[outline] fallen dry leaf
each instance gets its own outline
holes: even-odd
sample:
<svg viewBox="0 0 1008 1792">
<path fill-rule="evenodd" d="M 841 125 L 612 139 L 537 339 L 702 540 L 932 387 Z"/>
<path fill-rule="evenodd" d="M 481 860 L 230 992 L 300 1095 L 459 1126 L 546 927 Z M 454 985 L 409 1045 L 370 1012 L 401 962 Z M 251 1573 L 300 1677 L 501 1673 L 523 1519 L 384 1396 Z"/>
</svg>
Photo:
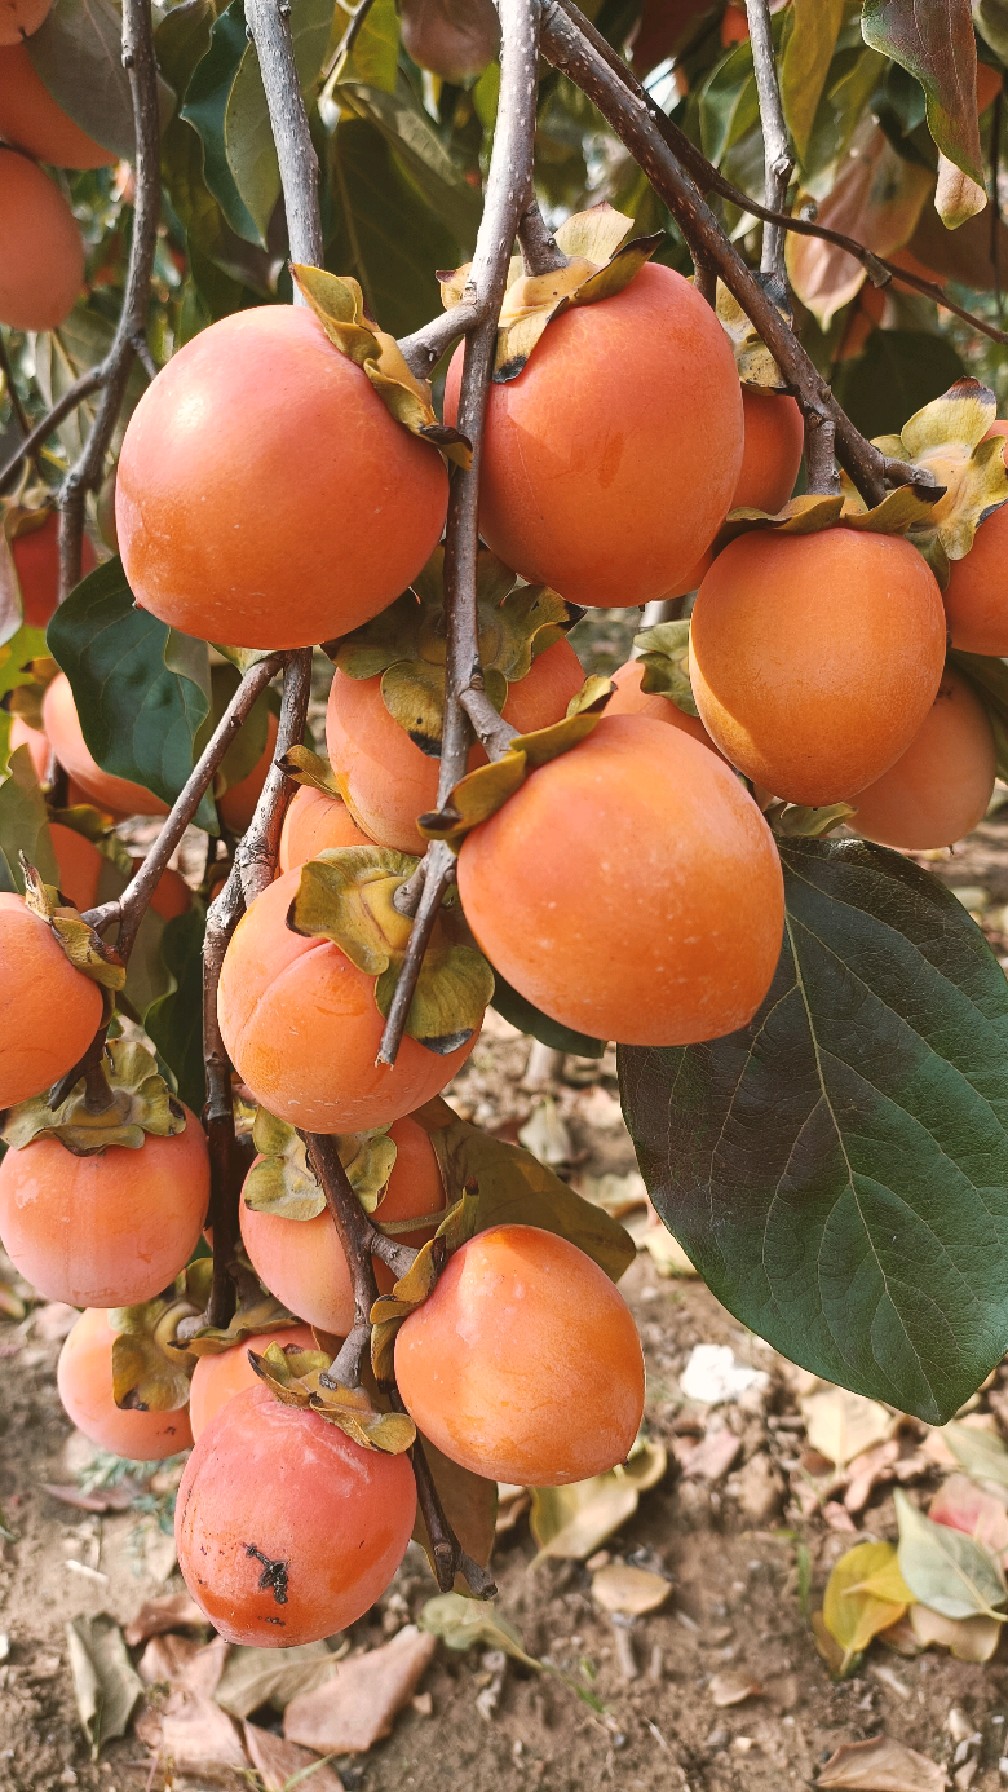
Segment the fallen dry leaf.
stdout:
<svg viewBox="0 0 1008 1792">
<path fill-rule="evenodd" d="M 265 1792 L 299 1792 L 344 1792 L 343 1783 L 335 1769 L 306 1750 L 257 1726 L 246 1723 L 244 1727 L 244 1742 L 252 1765 L 261 1778 Z"/>
<path fill-rule="evenodd" d="M 647 1250 L 659 1273 L 665 1277 L 691 1277 L 696 1275 L 697 1271 L 682 1246 L 662 1224 L 648 1226 L 639 1239 L 640 1246 Z"/>
<path fill-rule="evenodd" d="M 896 1439 L 891 1439 L 853 1458 L 849 1465 L 849 1478 L 843 1501 L 846 1511 L 855 1514 L 863 1511 L 876 1487 L 883 1482 L 894 1478 L 901 1447 Z"/>
<path fill-rule="evenodd" d="M 642 1494 L 658 1485 L 667 1470 L 667 1457 L 663 1444 L 638 1438 L 625 1465 L 588 1480 L 554 1488 L 533 1489 L 529 1527 L 542 1556 L 585 1561 L 635 1513 Z"/>
<path fill-rule="evenodd" d="M 410 1701 L 437 1649 L 436 1638 L 411 1625 L 404 1628 L 388 1643 L 368 1653 L 339 1662 L 333 1675 L 323 1686 L 297 1697 L 288 1705 L 284 1718 L 284 1737 L 321 1753 L 364 1753 L 390 1732 L 396 1716 Z"/>
<path fill-rule="evenodd" d="M 101 1514 L 127 1510 L 131 1507 L 142 1490 L 135 1482 L 121 1482 L 88 1493 L 76 1484 L 57 1484 L 41 1482 L 42 1491 L 60 1503 L 84 1512 Z"/>
<path fill-rule="evenodd" d="M 840 1388 L 831 1388 L 809 1396 L 801 1402 L 809 1442 L 816 1451 L 839 1469 L 843 1469 L 861 1455 L 889 1439 L 895 1429 L 896 1419 L 880 1404 Z"/>
<path fill-rule="evenodd" d="M 696 1445 L 680 1438 L 673 1443 L 673 1450 L 683 1476 L 688 1479 L 699 1479 L 714 1483 L 723 1478 L 735 1464 L 742 1450 L 742 1441 L 728 1428 L 715 1431 L 708 1431 Z"/>
<path fill-rule="evenodd" d="M 543 1164 L 554 1167 L 570 1162 L 574 1154 L 569 1129 L 553 1098 L 548 1096 L 534 1107 L 531 1115 L 518 1134 L 520 1144 Z"/>
<path fill-rule="evenodd" d="M 79 1617 L 68 1623 L 66 1629 L 68 1651 L 76 1701 L 82 1727 L 96 1757 L 105 1741 L 125 1735 L 131 1714 L 142 1691 L 142 1685 L 128 1658 L 121 1631 L 114 1619 L 104 1613 L 93 1617 Z"/>
<path fill-rule="evenodd" d="M 40 1340 L 48 1342 L 60 1342 L 64 1340 L 79 1316 L 78 1309 L 60 1302 L 50 1302 L 35 1309 L 32 1318 L 32 1330 Z"/>
<path fill-rule="evenodd" d="M 713 1675 L 709 1683 L 709 1690 L 714 1705 L 719 1708 L 726 1708 L 743 1703 L 749 1699 L 760 1695 L 763 1689 L 759 1681 L 746 1670 L 729 1670 Z"/>
<path fill-rule="evenodd" d="M 195 1638 L 168 1633 L 156 1635 L 149 1640 L 138 1664 L 139 1677 L 148 1685 L 168 1684 L 208 1698 L 212 1698 L 218 1686 L 227 1656 L 228 1646 L 224 1638 L 216 1636 L 207 1645 Z"/>
<path fill-rule="evenodd" d="M 983 1616 L 956 1620 L 947 1618 L 923 1605 L 916 1604 L 910 1608 L 909 1616 L 915 1641 L 923 1648 L 936 1646 L 948 1649 L 955 1659 L 968 1662 L 983 1663 L 991 1660 L 998 1647 L 1003 1627 L 997 1620 Z"/>
<path fill-rule="evenodd" d="M 966 1533 L 985 1545 L 997 1555 L 1003 1556 L 1008 1549 L 1008 1518 L 1003 1499 L 978 1487 L 965 1475 L 950 1476 L 935 1495 L 928 1509 L 928 1515 L 934 1522 Z"/>
<path fill-rule="evenodd" d="M 281 1649 L 245 1647 L 232 1652 L 213 1695 L 220 1706 L 232 1716 L 241 1719 L 267 1704 L 282 1712 L 296 1697 L 314 1690 L 330 1679 L 340 1658 L 328 1649 L 323 1641 Z"/>
<path fill-rule="evenodd" d="M 192 1770 L 202 1778 L 222 1778 L 233 1772 L 247 1772 L 248 1762 L 236 1723 L 211 1700 L 179 1689 L 173 1692 L 157 1726 L 151 1723 L 151 1712 L 139 1733 L 150 1746 L 156 1746 L 164 1757 L 170 1759 L 176 1770 Z"/>
<path fill-rule="evenodd" d="M 163 1636 L 166 1630 L 210 1630 L 205 1615 L 183 1586 L 181 1593 L 166 1593 L 155 1599 L 145 1599 L 136 1616 L 123 1626 L 123 1635 L 132 1650 L 152 1636 Z"/>
<path fill-rule="evenodd" d="M 500 1484 L 498 1488 L 498 1504 L 496 1520 L 496 1535 L 503 1535 L 513 1530 L 527 1512 L 531 1502 L 531 1496 L 528 1489 L 522 1487 Z"/>
<path fill-rule="evenodd" d="M 817 1784 L 828 1792 L 943 1792 L 948 1783 L 944 1769 L 917 1752 L 885 1737 L 878 1737 L 865 1742 L 841 1744 L 822 1769 Z"/>
<path fill-rule="evenodd" d="M 454 1592 L 435 1596 L 426 1602 L 420 1617 L 420 1627 L 432 1637 L 441 1640 L 452 1650 L 463 1651 L 479 1646 L 501 1652 L 534 1669 L 539 1669 L 541 1664 L 526 1652 L 519 1634 L 493 1607 Z"/>
<path fill-rule="evenodd" d="M 639 1616 L 658 1609 L 666 1603 L 672 1592 L 672 1584 L 663 1575 L 621 1563 L 613 1563 L 600 1569 L 592 1578 L 592 1594 L 596 1603 L 609 1613 L 630 1617 Z"/>
</svg>

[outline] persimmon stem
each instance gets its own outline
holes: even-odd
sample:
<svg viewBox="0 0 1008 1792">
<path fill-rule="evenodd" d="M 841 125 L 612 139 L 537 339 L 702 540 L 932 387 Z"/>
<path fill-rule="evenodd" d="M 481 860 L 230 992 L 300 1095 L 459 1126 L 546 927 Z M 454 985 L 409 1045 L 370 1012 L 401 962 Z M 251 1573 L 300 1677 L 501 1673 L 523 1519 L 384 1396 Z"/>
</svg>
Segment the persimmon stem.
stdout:
<svg viewBox="0 0 1008 1792">
<path fill-rule="evenodd" d="M 487 694 L 483 685 L 482 676 L 478 677 L 460 694 L 460 701 L 489 759 L 493 762 L 504 757 L 510 749 L 512 741 L 518 736 L 519 731 L 504 721 Z"/>
<path fill-rule="evenodd" d="M 764 142 L 765 170 L 765 203 L 768 210 L 778 213 L 784 208 L 794 164 L 783 108 L 774 51 L 769 0 L 746 0 L 746 6 Z M 777 221 L 764 225 L 760 270 L 772 284 L 774 297 L 778 303 L 786 303 L 788 294 L 784 252 L 785 236 Z"/>
<path fill-rule="evenodd" d="M 538 276 L 561 270 L 568 265 L 568 258 L 559 247 L 553 234 L 545 222 L 537 200 L 533 196 L 519 222 L 518 233 L 525 273 L 530 276 Z"/>
<path fill-rule="evenodd" d="M 398 1278 L 406 1273 L 418 1254 L 416 1250 L 384 1236 L 369 1219 L 353 1189 L 339 1155 L 337 1143 L 332 1136 L 302 1132 L 309 1163 L 323 1191 L 349 1267 L 354 1298 L 354 1319 L 352 1327 L 324 1379 L 332 1386 L 358 1387 L 370 1348 L 371 1310 L 378 1295 L 372 1256 L 378 1255 Z"/>
<path fill-rule="evenodd" d="M 127 71 L 132 98 L 135 138 L 135 190 L 133 226 L 123 301 L 112 345 L 101 366 L 100 399 L 82 451 L 64 478 L 59 497 L 59 595 L 62 602 L 80 578 L 85 501 L 88 493 L 100 487 L 106 456 L 121 410 L 139 341 L 144 337 L 149 304 L 161 200 L 158 81 L 150 0 L 124 0 L 122 30 L 122 61 Z"/>
<path fill-rule="evenodd" d="M 423 873 L 413 915 L 413 925 L 406 952 L 385 1024 L 376 1062 L 380 1065 L 392 1066 L 401 1041 L 420 970 L 444 897 L 455 878 L 455 853 L 443 842 L 431 843 L 413 878 Z"/>
<path fill-rule="evenodd" d="M 490 1574 L 463 1549 L 448 1519 L 431 1471 L 422 1437 L 418 1434 L 409 1453 L 416 1481 L 417 1501 L 428 1533 L 435 1576 L 440 1592 L 449 1592 L 453 1590 L 457 1575 L 462 1574 L 474 1596 L 486 1601 L 496 1595 L 497 1587 Z M 397 1389 L 390 1394 L 391 1405 L 398 1411 L 405 1410 Z"/>
</svg>

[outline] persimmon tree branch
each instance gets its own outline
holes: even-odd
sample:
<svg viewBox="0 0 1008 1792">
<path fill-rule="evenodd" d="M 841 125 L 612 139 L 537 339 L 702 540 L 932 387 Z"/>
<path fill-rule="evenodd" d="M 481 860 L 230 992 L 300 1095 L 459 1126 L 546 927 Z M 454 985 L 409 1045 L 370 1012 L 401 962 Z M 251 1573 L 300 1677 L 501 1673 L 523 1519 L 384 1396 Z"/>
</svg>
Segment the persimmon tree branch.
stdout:
<svg viewBox="0 0 1008 1792">
<path fill-rule="evenodd" d="M 135 138 L 135 190 L 133 227 L 123 301 L 111 348 L 100 367 L 100 398 L 84 447 L 63 481 L 59 502 L 60 601 L 80 579 L 85 498 L 101 484 L 105 458 L 120 413 L 138 343 L 144 340 L 160 212 L 160 135 L 157 74 L 150 0 L 123 0 L 122 60 L 128 74 L 133 106 Z"/>
<path fill-rule="evenodd" d="M 34 457 L 36 452 L 68 415 L 103 385 L 106 363 L 102 362 L 80 375 L 23 438 L 0 469 L 0 492 L 4 492 L 25 460 Z"/>
<path fill-rule="evenodd" d="M 777 213 L 783 211 L 794 165 L 783 109 L 773 44 L 769 0 L 745 0 L 749 27 L 764 144 L 765 170 L 765 201 L 767 209 Z M 780 304 L 787 300 L 787 282 L 784 261 L 784 235 L 779 223 L 765 223 L 762 246 L 761 271 L 773 284 L 775 298 Z"/>
<path fill-rule="evenodd" d="M 246 0 L 245 17 L 257 51 L 280 171 L 291 260 L 320 268 L 323 261 L 323 240 L 319 202 L 319 169 L 297 72 L 290 27 L 290 6 L 281 0 Z"/>
<path fill-rule="evenodd" d="M 537 200 L 533 196 L 519 222 L 518 233 L 526 275 L 536 276 L 558 271 L 567 266 L 568 258 L 559 247 L 553 234 L 544 220 Z"/>
<path fill-rule="evenodd" d="M 339 1156 L 337 1141 L 330 1135 L 302 1133 L 310 1164 L 323 1192 L 349 1266 L 354 1297 L 354 1325 L 327 1373 L 332 1385 L 359 1387 L 363 1365 L 370 1347 L 371 1325 L 370 1316 L 377 1294 L 372 1257 L 378 1256 L 398 1279 L 407 1273 L 418 1253 L 413 1247 L 395 1242 L 378 1229 L 365 1212 L 350 1183 Z"/>
</svg>

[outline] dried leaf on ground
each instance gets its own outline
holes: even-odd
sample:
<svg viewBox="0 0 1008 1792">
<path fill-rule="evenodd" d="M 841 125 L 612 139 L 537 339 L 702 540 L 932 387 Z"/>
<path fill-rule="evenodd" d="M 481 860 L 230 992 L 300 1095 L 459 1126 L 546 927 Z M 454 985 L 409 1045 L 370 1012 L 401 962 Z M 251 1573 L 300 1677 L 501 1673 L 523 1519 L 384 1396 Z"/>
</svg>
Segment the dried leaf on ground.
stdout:
<svg viewBox="0 0 1008 1792">
<path fill-rule="evenodd" d="M 142 1691 L 142 1684 L 128 1659 L 121 1629 L 111 1616 L 101 1614 L 95 1617 L 79 1617 L 68 1623 L 66 1629 L 68 1651 L 76 1702 L 82 1727 L 96 1758 L 105 1741 L 125 1735 L 133 1710 Z"/>
<path fill-rule="evenodd" d="M 899 1526 L 899 1566 L 902 1574 L 915 1599 L 944 1615 L 955 1619 L 988 1614 L 1008 1598 L 1008 1588 L 998 1559 L 980 1543 L 957 1530 L 935 1523 L 923 1514 L 898 1490 L 894 1496 Z"/>
<path fill-rule="evenodd" d="M 844 1674 L 876 1636 L 899 1621 L 911 1603 L 911 1595 L 899 1576 L 896 1547 L 889 1543 L 862 1542 L 849 1551 L 835 1564 L 824 1591 L 822 1615 L 823 1625 L 840 1650 L 837 1672 Z"/>
<path fill-rule="evenodd" d="M 731 1347 L 713 1344 L 695 1344 L 679 1383 L 687 1398 L 712 1405 L 735 1401 L 748 1392 L 765 1390 L 770 1382 L 765 1372 L 737 1362 Z"/>
<path fill-rule="evenodd" d="M 312 1691 L 330 1679 L 338 1663 L 338 1657 L 327 1648 L 323 1641 L 282 1650 L 263 1648 L 241 1648 L 230 1655 L 214 1696 L 223 1709 L 236 1718 L 243 1718 L 267 1704 L 282 1712 L 295 1697 Z"/>
<path fill-rule="evenodd" d="M 895 1416 L 878 1403 L 840 1388 L 831 1388 L 810 1396 L 801 1402 L 809 1443 L 824 1457 L 840 1469 L 891 1437 L 896 1425 Z"/>
<path fill-rule="evenodd" d="M 227 1641 L 218 1635 L 205 1645 L 195 1638 L 169 1633 L 150 1638 L 138 1665 L 139 1676 L 147 1685 L 168 1684 L 208 1698 L 213 1697 L 220 1681 L 228 1651 Z"/>
<path fill-rule="evenodd" d="M 691 1277 L 696 1275 L 697 1271 L 681 1245 L 661 1223 L 648 1227 L 639 1240 L 640 1246 L 648 1251 L 659 1273 L 666 1277 Z"/>
<path fill-rule="evenodd" d="M 436 1637 L 408 1625 L 389 1642 L 363 1655 L 344 1659 L 324 1685 L 297 1697 L 287 1707 L 284 1718 L 285 1738 L 321 1753 L 364 1753 L 390 1732 L 396 1717 L 410 1701 L 436 1652 Z"/>
<path fill-rule="evenodd" d="M 657 1610 L 666 1603 L 672 1592 L 672 1583 L 660 1574 L 622 1563 L 613 1563 L 600 1569 L 592 1578 L 592 1594 L 596 1603 L 608 1612 L 629 1617 L 639 1616 Z"/>
<path fill-rule="evenodd" d="M 897 1439 L 890 1439 L 854 1458 L 848 1468 L 849 1478 L 844 1495 L 844 1505 L 849 1513 L 861 1513 L 876 1489 L 882 1482 L 893 1479 L 899 1458 L 900 1448 Z"/>
<path fill-rule="evenodd" d="M 533 1108 L 532 1113 L 518 1134 L 520 1144 L 542 1163 L 554 1167 L 570 1162 L 573 1155 L 573 1146 L 569 1129 L 554 1099 L 548 1096 Z"/>
<path fill-rule="evenodd" d="M 931 1502 L 928 1514 L 932 1521 L 969 1535 L 989 1549 L 997 1556 L 1003 1558 L 1008 1550 L 1008 1515 L 1002 1498 L 984 1490 L 965 1475 L 952 1475 L 940 1488 Z"/>
<path fill-rule="evenodd" d="M 585 1561 L 636 1512 L 640 1496 L 658 1484 L 666 1472 L 667 1455 L 660 1443 L 638 1439 L 626 1463 L 601 1476 L 567 1486 L 533 1489 L 530 1528 L 542 1556 Z"/>
<path fill-rule="evenodd" d="M 195 1628 L 205 1630 L 209 1628 L 206 1617 L 185 1588 L 179 1591 L 145 1601 L 123 1631 L 125 1640 L 129 1647 L 135 1647 L 156 1635 L 175 1630 Z"/>
<path fill-rule="evenodd" d="M 714 1705 L 718 1708 L 726 1708 L 746 1702 L 750 1698 L 759 1696 L 763 1689 L 760 1682 L 746 1670 L 739 1669 L 726 1671 L 713 1675 L 709 1683 L 709 1690 Z"/>
<path fill-rule="evenodd" d="M 59 1503 L 84 1512 L 100 1514 L 129 1510 L 142 1490 L 136 1483 L 123 1481 L 89 1492 L 74 1484 L 40 1483 L 42 1490 Z"/>
<path fill-rule="evenodd" d="M 742 1450 L 742 1440 L 727 1428 L 708 1431 L 698 1443 L 692 1444 L 682 1438 L 674 1441 L 673 1450 L 684 1478 L 705 1480 L 714 1483 L 723 1478 L 736 1463 Z"/>
<path fill-rule="evenodd" d="M 975 1663 L 984 1663 L 992 1659 L 999 1645 L 1003 1627 L 998 1620 L 984 1616 L 955 1620 L 945 1617 L 920 1603 L 910 1608 L 909 1616 L 914 1638 L 921 1648 L 938 1646 L 949 1650 L 955 1659 Z"/>
<path fill-rule="evenodd" d="M 943 1792 L 948 1783 L 944 1769 L 918 1752 L 882 1736 L 863 1742 L 841 1744 L 822 1769 L 817 1784 L 828 1792 Z"/>
<path fill-rule="evenodd" d="M 246 1772 L 248 1763 L 236 1723 L 212 1700 L 179 1689 L 173 1692 L 160 1720 L 160 1752 L 172 1761 L 176 1770 L 192 1770 L 201 1777 L 220 1777 L 222 1772 Z M 145 1740 L 150 1736 L 145 1724 Z"/>
<path fill-rule="evenodd" d="M 954 1421 L 941 1429 L 940 1435 L 963 1470 L 974 1480 L 993 1484 L 1008 1489 L 1008 1452 L 1002 1439 L 996 1432 Z"/>
<path fill-rule="evenodd" d="M 448 1648 L 458 1651 L 480 1646 L 500 1651 L 536 1670 L 542 1665 L 525 1651 L 519 1633 L 492 1607 L 453 1592 L 434 1597 L 426 1602 L 420 1616 L 420 1627 L 433 1638 L 442 1640 Z"/>
<path fill-rule="evenodd" d="M 326 1760 L 320 1760 L 310 1752 L 257 1726 L 247 1723 L 244 1727 L 244 1739 L 250 1762 L 260 1777 L 265 1792 L 344 1792 L 343 1783 L 336 1771 Z"/>
<path fill-rule="evenodd" d="M 531 1494 L 527 1488 L 502 1484 L 498 1484 L 498 1504 L 495 1530 L 498 1537 L 512 1531 L 528 1511 L 531 1503 Z"/>
<path fill-rule="evenodd" d="M 622 1221 L 629 1215 L 640 1210 L 646 1210 L 649 1204 L 646 1186 L 640 1172 L 635 1170 L 622 1174 L 610 1172 L 599 1175 L 582 1175 L 577 1182 L 578 1192 L 587 1200 L 601 1207 L 614 1218 Z"/>
</svg>

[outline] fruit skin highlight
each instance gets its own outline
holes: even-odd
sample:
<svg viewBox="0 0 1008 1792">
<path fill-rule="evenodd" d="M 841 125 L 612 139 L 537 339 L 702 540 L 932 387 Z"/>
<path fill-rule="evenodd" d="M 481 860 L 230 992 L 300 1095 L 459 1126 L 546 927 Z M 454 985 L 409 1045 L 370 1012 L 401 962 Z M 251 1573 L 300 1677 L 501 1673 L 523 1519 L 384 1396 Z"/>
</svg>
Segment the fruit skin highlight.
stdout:
<svg viewBox="0 0 1008 1792">
<path fill-rule="evenodd" d="M 74 215 L 58 185 L 33 162 L 14 150 L 0 147 L 0 323 L 25 331 L 48 331 L 61 325 L 75 306 L 84 278 L 84 244 Z"/>
<path fill-rule="evenodd" d="M 102 1015 L 102 994 L 98 985 L 72 965 L 47 923 L 29 910 L 21 897 L 12 893 L 0 893 L 0 1109 L 39 1096 L 77 1064 L 96 1034 Z"/>
<path fill-rule="evenodd" d="M 743 459 L 742 397 L 731 344 L 712 310 L 689 283 L 666 267 L 646 264 L 619 295 L 571 309 L 551 321 L 518 378 L 490 387 L 480 486 L 479 530 L 494 553 L 530 580 L 550 584 L 569 602 L 600 608 L 639 604 L 664 597 L 708 549 L 730 506 Z M 460 349 L 449 366 L 445 398 L 446 422 L 456 421 L 462 360 Z"/>
<path fill-rule="evenodd" d="M 969 681 L 952 668 L 947 668 L 932 709 L 909 747 L 882 778 L 858 794 L 850 826 L 869 840 L 904 850 L 927 850 L 953 845 L 981 822 L 988 808 L 996 776 L 996 744 L 987 713 Z"/>
<path fill-rule="evenodd" d="M 1007 503 L 993 511 L 979 525 L 970 551 L 960 560 L 953 562 L 944 598 L 953 648 L 996 658 L 1008 654 L 1008 507 Z M 987 435 L 1005 437 L 1005 459 L 1008 464 L 1008 421 L 1002 420 L 994 424 Z"/>
<path fill-rule="evenodd" d="M 839 526 L 801 537 L 756 530 L 736 538 L 720 553 L 702 584 L 691 618 L 690 677 L 697 708 L 714 742 L 745 775 L 778 798 L 816 807 L 850 798 L 881 776 L 905 751 L 924 722 L 937 693 L 945 660 L 945 618 L 938 584 L 920 553 L 904 539 Z"/>
<path fill-rule="evenodd" d="M 735 775 L 717 756 L 675 727 L 640 716 L 603 717 L 593 734 L 567 753 L 534 771 L 498 812 L 466 837 L 458 859 L 458 887 L 467 921 L 488 960 L 524 997 L 561 1023 L 598 1038 L 634 1044 L 681 1045 L 719 1037 L 747 1023 L 768 991 L 779 958 L 783 929 L 783 879 L 777 848 L 764 818 Z"/>
<path fill-rule="evenodd" d="M 280 1404 L 265 1387 L 255 1387 L 232 1398 L 199 1437 L 182 1477 L 176 1504 L 175 1535 L 179 1564 L 190 1593 L 219 1633 L 234 1643 L 284 1647 L 323 1639 L 342 1630 L 364 1614 L 388 1587 L 410 1540 L 416 1513 L 415 1481 L 408 1458 L 363 1449 L 319 1414 Z"/>
<path fill-rule="evenodd" d="M 75 1426 L 97 1447 L 130 1460 L 155 1461 L 182 1452 L 191 1446 L 192 1439 L 187 1406 L 168 1411 L 121 1408 L 115 1405 L 112 1376 L 112 1351 L 115 1335 L 107 1310 L 89 1307 L 76 1322 L 64 1342 L 57 1365 L 57 1387 L 64 1409 Z"/>
<path fill-rule="evenodd" d="M 175 354 L 141 398 L 124 435 L 116 483 L 116 527 L 126 575 L 138 603 L 168 624 L 200 639 L 273 650 L 307 646 L 345 634 L 383 609 L 406 588 L 434 550 L 446 519 L 448 479 L 439 452 L 395 422 L 363 371 L 333 346 L 308 308 L 278 305 L 249 309 L 212 324 Z"/>
<path fill-rule="evenodd" d="M 603 1473 L 625 1459 L 636 1437 L 644 1406 L 644 1360 L 633 1318 L 620 1293 L 596 1264 L 568 1240 L 526 1225 L 501 1225 L 476 1236 L 453 1255 L 428 1299 L 405 1320 L 395 1339 L 395 1373 L 402 1400 L 419 1428 L 447 1457 L 482 1476 L 523 1485 L 556 1487 Z"/>
<path fill-rule="evenodd" d="M 169 808 L 162 800 L 139 784 L 106 771 L 97 764 L 85 742 L 69 681 L 62 672 L 48 686 L 43 701 L 42 712 L 44 728 L 57 758 L 89 800 L 105 811 L 116 816 L 139 815 L 166 816 Z"/>
</svg>

